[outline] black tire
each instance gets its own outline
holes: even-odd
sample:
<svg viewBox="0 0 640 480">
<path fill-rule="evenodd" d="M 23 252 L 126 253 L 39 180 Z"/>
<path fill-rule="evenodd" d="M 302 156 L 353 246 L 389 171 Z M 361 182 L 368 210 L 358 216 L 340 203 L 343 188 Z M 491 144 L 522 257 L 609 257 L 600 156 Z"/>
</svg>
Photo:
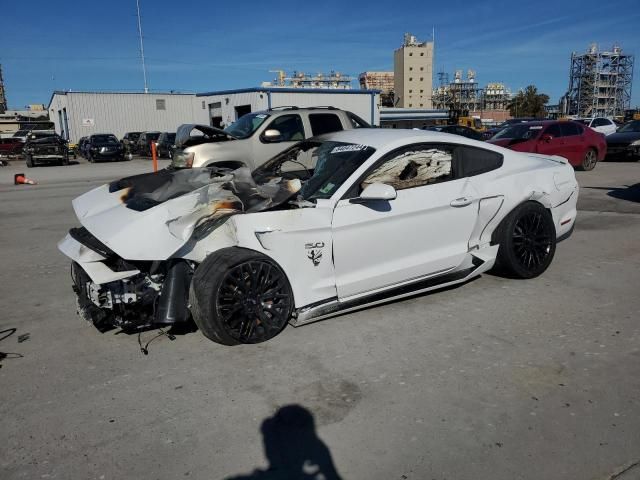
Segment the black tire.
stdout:
<svg viewBox="0 0 640 480">
<path fill-rule="evenodd" d="M 528 279 L 536 277 L 543 273 L 549 266 L 555 253 L 556 245 L 556 239 L 555 226 L 550 212 L 537 202 L 528 201 L 515 208 L 501 223 L 494 233 L 494 243 L 500 244 L 496 262 L 496 271 L 512 278 Z"/>
<path fill-rule="evenodd" d="M 94 160 L 92 155 L 91 152 L 88 152 L 87 155 L 87 159 L 89 163 L 94 163 Z"/>
<path fill-rule="evenodd" d="M 68 166 L 69 164 L 69 159 L 68 157 L 64 157 L 62 161 L 61 162 L 62 165 L 64 166 Z"/>
<path fill-rule="evenodd" d="M 586 151 L 584 157 L 580 166 L 580 170 L 586 171 L 590 171 L 594 169 L 597 163 L 597 151 L 592 148 Z"/>
<path fill-rule="evenodd" d="M 26 155 L 25 158 L 27 168 L 31 168 L 34 167 L 33 157 L 30 155 Z"/>
<path fill-rule="evenodd" d="M 194 321 L 203 334 L 212 341 L 225 345 L 251 344 L 264 342 L 278 335 L 286 326 L 292 314 L 294 305 L 293 296 L 289 282 L 285 274 L 279 266 L 269 258 L 255 251 L 236 247 L 232 247 L 215 252 L 207 257 L 197 268 L 191 283 L 189 303 Z"/>
</svg>

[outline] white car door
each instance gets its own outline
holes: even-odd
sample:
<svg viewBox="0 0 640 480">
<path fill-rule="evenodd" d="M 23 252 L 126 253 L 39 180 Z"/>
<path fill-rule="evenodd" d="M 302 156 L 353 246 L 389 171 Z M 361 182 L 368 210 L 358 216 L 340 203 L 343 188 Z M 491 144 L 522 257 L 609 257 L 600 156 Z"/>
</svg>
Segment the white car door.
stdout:
<svg viewBox="0 0 640 480">
<path fill-rule="evenodd" d="M 478 209 L 477 192 L 469 178 L 457 178 L 452 170 L 452 148 L 444 145 L 414 145 L 390 156 L 356 181 L 356 190 L 372 183 L 385 183 L 396 188 L 398 198 L 388 201 L 373 201 L 361 204 L 343 198 L 336 205 L 332 222 L 336 287 L 340 299 L 371 293 L 377 290 L 443 273 L 460 265 L 468 253 L 468 243 L 476 221 Z"/>
<path fill-rule="evenodd" d="M 616 132 L 617 128 L 614 122 L 608 119 L 604 118 L 594 118 L 591 123 L 591 128 L 600 133 L 602 133 L 606 136 Z"/>
</svg>

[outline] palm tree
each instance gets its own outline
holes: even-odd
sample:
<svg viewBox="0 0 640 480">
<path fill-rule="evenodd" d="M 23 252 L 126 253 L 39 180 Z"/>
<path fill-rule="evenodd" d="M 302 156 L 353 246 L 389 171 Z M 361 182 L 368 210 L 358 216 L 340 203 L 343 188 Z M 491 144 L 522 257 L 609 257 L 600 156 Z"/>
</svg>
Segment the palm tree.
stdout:
<svg viewBox="0 0 640 480">
<path fill-rule="evenodd" d="M 510 112 L 510 115 L 514 117 L 525 117 L 544 118 L 546 115 L 545 106 L 549 100 L 549 96 L 538 92 L 537 88 L 533 85 L 528 85 L 524 90 L 520 90 L 516 96 L 512 100 L 508 107 Z"/>
</svg>

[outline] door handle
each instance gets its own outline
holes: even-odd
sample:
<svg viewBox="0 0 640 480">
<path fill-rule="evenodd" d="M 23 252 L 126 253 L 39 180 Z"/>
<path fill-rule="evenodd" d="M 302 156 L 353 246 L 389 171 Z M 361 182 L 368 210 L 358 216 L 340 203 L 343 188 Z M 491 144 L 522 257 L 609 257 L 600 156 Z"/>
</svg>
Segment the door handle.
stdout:
<svg viewBox="0 0 640 480">
<path fill-rule="evenodd" d="M 473 199 L 466 197 L 462 197 L 454 200 L 450 202 L 450 206 L 458 208 L 463 207 L 470 205 L 473 201 Z"/>
</svg>

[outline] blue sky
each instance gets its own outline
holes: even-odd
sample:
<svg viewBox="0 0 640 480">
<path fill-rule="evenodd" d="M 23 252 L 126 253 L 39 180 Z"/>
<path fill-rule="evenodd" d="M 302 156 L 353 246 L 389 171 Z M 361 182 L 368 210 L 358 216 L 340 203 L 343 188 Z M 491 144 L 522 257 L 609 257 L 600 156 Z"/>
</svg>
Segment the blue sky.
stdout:
<svg viewBox="0 0 640 480">
<path fill-rule="evenodd" d="M 275 76 L 267 71 L 277 68 L 315 73 L 332 69 L 355 76 L 365 70 L 393 70 L 393 50 L 401 45 L 404 32 L 411 32 L 423 40 L 430 39 L 433 26 L 436 30 L 435 71 L 446 70 L 452 79 L 455 69 L 475 69 L 479 84 L 502 80 L 514 91 L 533 83 L 555 103 L 567 89 L 570 51 L 585 51 L 592 41 L 606 48 L 618 42 L 626 52 L 640 55 L 640 4 L 638 0 L 522 2 L 512 0 L 472 1 L 360 2 L 351 1 L 299 2 L 248 2 L 140 0 L 150 90 L 197 92 L 256 86 Z M 47 103 L 53 89 L 92 90 L 142 90 L 143 84 L 136 27 L 135 0 L 117 0 L 80 2 L 31 0 L 27 2 L 3 2 L 3 27 L 0 33 L 0 53 L 9 105 L 18 109 L 29 103 Z M 640 84 L 633 89 L 632 105 L 640 105 Z M 636 61 L 635 82 L 640 82 Z"/>
</svg>

